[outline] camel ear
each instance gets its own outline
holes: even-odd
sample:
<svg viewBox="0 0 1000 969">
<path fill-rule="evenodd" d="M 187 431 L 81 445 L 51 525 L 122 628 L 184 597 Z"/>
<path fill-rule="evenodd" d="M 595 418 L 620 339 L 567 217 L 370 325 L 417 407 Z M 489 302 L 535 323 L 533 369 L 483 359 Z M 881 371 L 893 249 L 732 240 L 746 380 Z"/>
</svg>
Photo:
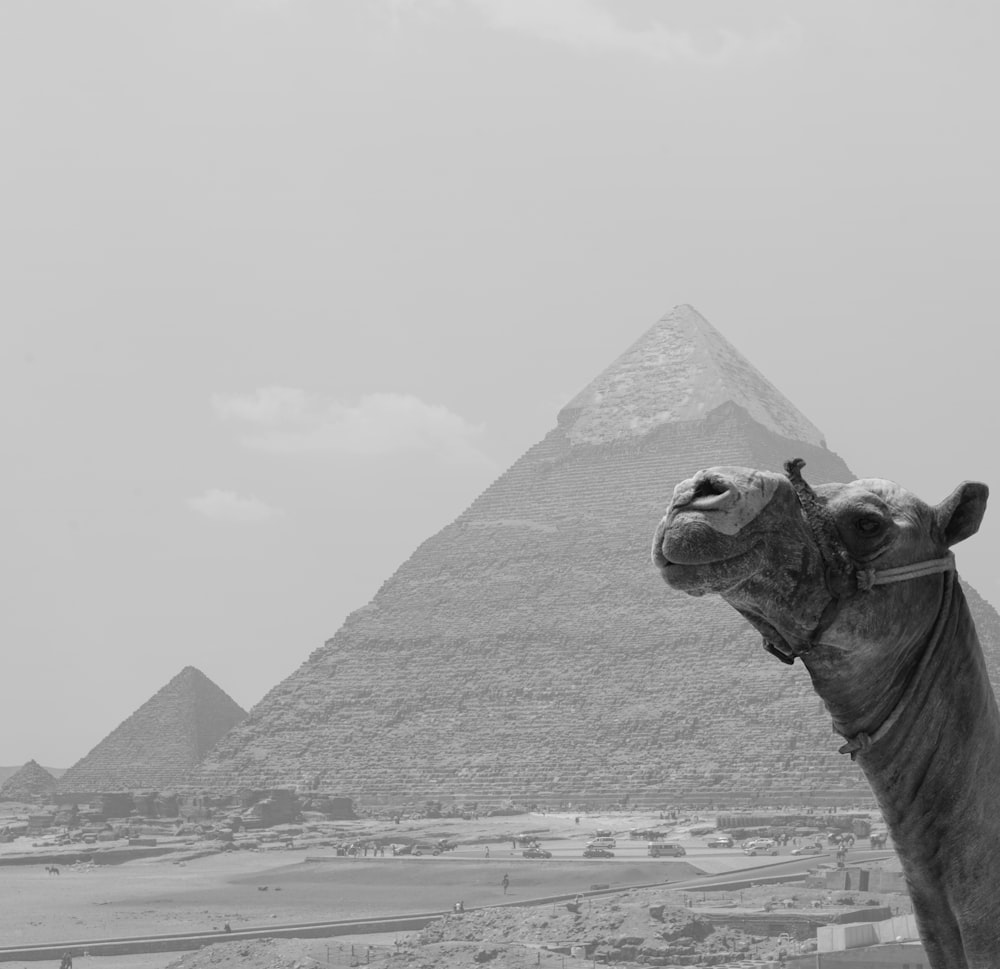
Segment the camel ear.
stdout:
<svg viewBox="0 0 1000 969">
<path fill-rule="evenodd" d="M 955 489 L 951 495 L 936 506 L 934 510 L 937 527 L 945 543 L 949 547 L 962 541 L 977 532 L 985 513 L 989 490 L 987 485 L 977 482 L 964 482 Z"/>
</svg>

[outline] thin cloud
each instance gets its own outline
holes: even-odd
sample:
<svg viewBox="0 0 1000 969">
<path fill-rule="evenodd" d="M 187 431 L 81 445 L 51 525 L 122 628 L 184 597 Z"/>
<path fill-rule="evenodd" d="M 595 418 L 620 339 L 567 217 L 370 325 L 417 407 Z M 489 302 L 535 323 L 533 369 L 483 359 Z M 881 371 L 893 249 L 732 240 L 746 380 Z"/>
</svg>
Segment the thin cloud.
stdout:
<svg viewBox="0 0 1000 969">
<path fill-rule="evenodd" d="M 274 426 L 284 423 L 300 421 L 306 418 L 309 405 L 307 395 L 301 389 L 276 386 L 257 389 L 252 395 L 213 395 L 212 404 L 218 416 L 224 419 L 242 420 L 255 424 Z"/>
<path fill-rule="evenodd" d="M 221 419 L 242 424 L 253 429 L 240 437 L 246 446 L 277 453 L 334 453 L 367 457 L 412 452 L 429 452 L 447 460 L 465 463 L 493 463 L 475 444 L 483 432 L 483 426 L 472 424 L 443 405 L 429 404 L 412 395 L 385 393 L 368 394 L 354 404 L 307 394 L 299 389 L 273 386 L 258 389 L 251 395 L 217 395 L 211 400 L 216 413 Z"/>
<path fill-rule="evenodd" d="M 799 45 L 801 33 L 797 24 L 787 20 L 773 27 L 747 34 L 721 28 L 714 44 L 699 44 L 690 32 L 654 23 L 642 29 L 628 27 L 615 18 L 609 2 L 600 0 L 453 0 L 476 7 L 492 27 L 519 32 L 585 52 L 618 52 L 638 55 L 667 62 L 683 62 L 714 67 L 723 66 L 740 57 L 762 57 L 792 49 Z M 396 17 L 401 11 L 443 6 L 442 0 L 388 0 Z"/>
<path fill-rule="evenodd" d="M 217 489 L 208 489 L 201 495 L 187 500 L 188 505 L 199 514 L 212 520 L 242 523 L 253 523 L 270 521 L 283 515 L 282 511 L 255 497 L 240 496 L 234 492 Z"/>
</svg>

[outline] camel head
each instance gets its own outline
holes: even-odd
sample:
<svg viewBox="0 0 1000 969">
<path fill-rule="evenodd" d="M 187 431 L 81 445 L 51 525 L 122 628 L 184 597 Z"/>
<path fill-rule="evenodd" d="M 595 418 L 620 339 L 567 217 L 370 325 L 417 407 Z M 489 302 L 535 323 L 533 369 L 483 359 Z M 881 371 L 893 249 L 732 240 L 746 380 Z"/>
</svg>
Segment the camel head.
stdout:
<svg viewBox="0 0 1000 969">
<path fill-rule="evenodd" d="M 822 697 L 842 691 L 858 696 L 857 684 L 885 679 L 889 667 L 911 649 L 933 621 L 941 601 L 942 574 L 954 568 L 948 548 L 975 533 L 984 514 L 988 490 L 984 484 L 965 482 L 940 504 L 931 506 L 888 480 L 872 479 L 810 487 L 800 475 L 804 461 L 788 461 L 785 474 L 734 467 L 709 468 L 678 484 L 654 538 L 653 559 L 668 585 L 692 595 L 719 594 L 761 632 L 767 649 L 788 664 L 801 657 Z"/>
</svg>

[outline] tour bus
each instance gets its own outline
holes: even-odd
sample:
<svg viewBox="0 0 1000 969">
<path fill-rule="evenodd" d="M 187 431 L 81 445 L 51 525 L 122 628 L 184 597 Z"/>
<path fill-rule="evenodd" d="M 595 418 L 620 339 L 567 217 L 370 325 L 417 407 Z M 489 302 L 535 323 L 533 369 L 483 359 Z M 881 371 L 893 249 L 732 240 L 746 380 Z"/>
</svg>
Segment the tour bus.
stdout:
<svg viewBox="0 0 1000 969">
<path fill-rule="evenodd" d="M 682 856 L 686 855 L 685 848 L 678 843 L 652 843 L 648 844 L 647 852 L 650 857 L 678 856 Z"/>
</svg>

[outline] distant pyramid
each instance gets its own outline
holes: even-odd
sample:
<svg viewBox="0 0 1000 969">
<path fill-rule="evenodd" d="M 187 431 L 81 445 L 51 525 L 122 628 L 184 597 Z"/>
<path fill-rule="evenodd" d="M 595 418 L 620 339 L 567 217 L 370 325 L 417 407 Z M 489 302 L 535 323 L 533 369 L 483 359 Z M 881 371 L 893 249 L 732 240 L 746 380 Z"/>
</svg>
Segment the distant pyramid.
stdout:
<svg viewBox="0 0 1000 969">
<path fill-rule="evenodd" d="M 661 320 L 561 411 L 555 429 L 526 453 L 453 522 L 421 545 L 366 605 L 349 616 L 338 633 L 255 706 L 250 717 L 224 737 L 190 778 L 191 783 L 220 791 L 243 786 L 295 785 L 336 791 L 369 803 L 436 797 L 486 801 L 509 797 L 600 803 L 625 800 L 661 804 L 682 798 L 732 804 L 735 797 L 772 803 L 836 792 L 841 799 L 871 796 L 860 769 L 836 753 L 837 741 L 804 669 L 784 667 L 761 652 L 759 636 L 721 599 L 699 600 L 668 590 L 650 563 L 650 539 L 675 484 L 704 466 L 735 465 L 780 470 L 785 459 L 802 456 L 809 481 L 850 481 L 856 477 L 824 444 L 821 433 L 693 309 L 681 306 Z"/>
<path fill-rule="evenodd" d="M 192 666 L 187 666 L 58 780 L 57 791 L 68 793 L 94 793 L 135 790 L 164 790 L 176 787 L 185 775 L 230 728 L 245 718 L 246 712 L 201 672 Z"/>
<path fill-rule="evenodd" d="M 5 781 L 0 787 L 0 801 L 15 801 L 32 802 L 42 800 L 55 791 L 56 785 L 56 778 L 32 758 Z"/>
</svg>

